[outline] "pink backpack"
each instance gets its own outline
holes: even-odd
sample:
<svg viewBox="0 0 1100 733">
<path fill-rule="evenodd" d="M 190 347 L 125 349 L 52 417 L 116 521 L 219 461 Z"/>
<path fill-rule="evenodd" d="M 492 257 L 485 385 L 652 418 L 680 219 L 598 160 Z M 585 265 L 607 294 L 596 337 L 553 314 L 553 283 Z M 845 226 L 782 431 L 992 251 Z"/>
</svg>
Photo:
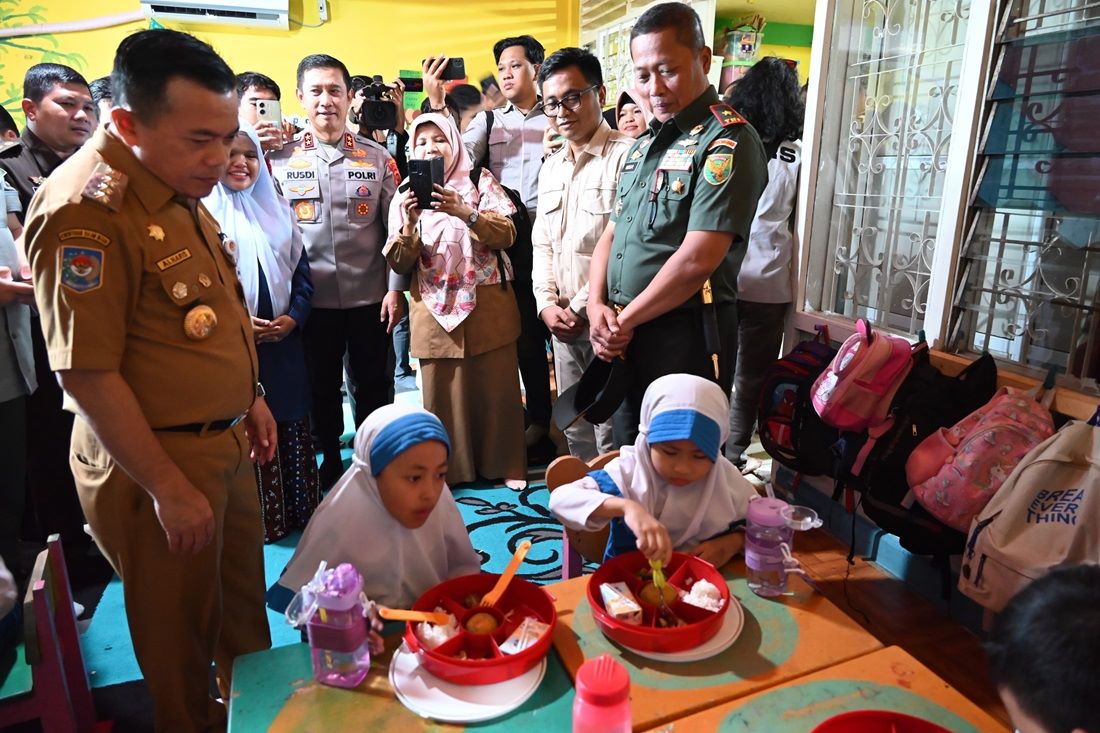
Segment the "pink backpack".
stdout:
<svg viewBox="0 0 1100 733">
<path fill-rule="evenodd" d="M 997 392 L 989 403 L 969 415 L 950 429 L 941 429 L 930 435 L 913 450 L 906 462 L 906 477 L 915 499 L 931 514 L 948 526 L 963 532 L 968 530 L 972 520 L 985 506 L 1024 456 L 1054 433 L 1053 421 L 1049 410 L 1029 393 L 1004 387 Z"/>
<path fill-rule="evenodd" d="M 830 364 L 814 383 L 811 402 L 825 424 L 847 431 L 862 431 L 885 420 L 896 392 L 910 371 L 912 347 L 906 339 L 880 332 L 872 334 L 870 326 L 862 318 L 856 322 L 857 332 L 845 341 Z"/>
</svg>

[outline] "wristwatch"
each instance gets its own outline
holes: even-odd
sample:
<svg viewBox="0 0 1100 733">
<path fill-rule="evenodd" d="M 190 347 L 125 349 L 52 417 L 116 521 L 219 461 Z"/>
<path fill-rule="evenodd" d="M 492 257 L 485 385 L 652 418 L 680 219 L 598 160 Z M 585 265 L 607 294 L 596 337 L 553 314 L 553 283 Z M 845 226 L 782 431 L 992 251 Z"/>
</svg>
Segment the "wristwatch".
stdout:
<svg viewBox="0 0 1100 733">
<path fill-rule="evenodd" d="M 473 227 L 479 219 L 479 213 L 475 208 L 466 220 L 468 227 Z"/>
</svg>

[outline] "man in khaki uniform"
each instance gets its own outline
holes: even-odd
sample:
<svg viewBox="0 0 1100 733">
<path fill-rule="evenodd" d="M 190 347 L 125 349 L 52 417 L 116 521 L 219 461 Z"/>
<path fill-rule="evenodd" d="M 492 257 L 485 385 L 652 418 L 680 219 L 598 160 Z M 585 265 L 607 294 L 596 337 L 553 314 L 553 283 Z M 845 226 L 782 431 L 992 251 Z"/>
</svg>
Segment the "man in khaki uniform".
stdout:
<svg viewBox="0 0 1100 733">
<path fill-rule="evenodd" d="M 275 424 L 257 387 L 257 362 L 251 326 L 234 266 L 235 247 L 197 199 L 209 193 L 228 163 L 228 148 L 237 131 L 237 103 L 233 73 L 209 46 L 186 34 L 155 29 L 130 35 L 118 48 L 112 78 L 115 103 L 110 122 L 48 179 L 27 214 L 26 237 L 50 360 L 64 388 L 66 408 L 76 413 L 70 459 L 80 499 L 99 546 L 122 580 L 134 649 L 154 701 L 156 728 L 161 731 L 211 731 L 224 725 L 225 710 L 208 696 L 208 673 L 213 660 L 222 683 L 227 683 L 234 657 L 270 646 L 263 598 L 262 524 L 251 457 L 264 463 L 276 448 Z"/>
<path fill-rule="evenodd" d="M 566 48 L 551 54 L 540 67 L 539 79 L 545 113 L 551 127 L 564 138 L 567 144 L 544 161 L 539 178 L 539 213 L 531 233 L 534 253 L 533 286 L 538 313 L 552 334 L 556 384 L 559 395 L 578 381 L 593 356 L 587 328 L 586 311 L 590 256 L 610 217 L 621 167 L 633 139 L 611 129 L 600 113 L 606 97 L 600 60 L 584 49 Z M 614 449 L 610 422 L 594 426 L 582 420 L 564 430 L 571 454 L 587 460 Z"/>
</svg>

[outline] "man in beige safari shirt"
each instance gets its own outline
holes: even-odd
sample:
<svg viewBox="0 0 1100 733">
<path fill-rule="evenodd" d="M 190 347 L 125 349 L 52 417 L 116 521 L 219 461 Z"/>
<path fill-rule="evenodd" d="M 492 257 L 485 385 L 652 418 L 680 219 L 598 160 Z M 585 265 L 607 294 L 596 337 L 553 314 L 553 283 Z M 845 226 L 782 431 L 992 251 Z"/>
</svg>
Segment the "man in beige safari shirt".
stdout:
<svg viewBox="0 0 1100 733">
<path fill-rule="evenodd" d="M 585 316 L 590 255 L 606 225 L 613 205 L 620 170 L 633 139 L 611 129 L 601 114 L 606 95 L 599 60 L 584 49 L 566 48 L 553 53 L 541 66 L 539 78 L 544 108 L 551 128 L 565 139 L 565 146 L 544 161 L 539 178 L 539 205 L 532 236 L 534 253 L 533 284 L 539 315 L 552 333 L 556 380 L 559 394 L 576 382 L 593 356 Z M 594 426 L 582 420 L 565 430 L 570 453 L 586 460 L 613 449 L 610 423 Z"/>
</svg>

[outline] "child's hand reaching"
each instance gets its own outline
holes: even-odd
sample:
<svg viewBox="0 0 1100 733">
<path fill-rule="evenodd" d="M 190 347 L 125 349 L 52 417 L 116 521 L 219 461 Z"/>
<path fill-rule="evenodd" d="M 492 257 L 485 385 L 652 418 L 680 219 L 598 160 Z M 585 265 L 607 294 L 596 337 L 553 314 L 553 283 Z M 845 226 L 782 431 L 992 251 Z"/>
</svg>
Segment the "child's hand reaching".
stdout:
<svg viewBox="0 0 1100 733">
<path fill-rule="evenodd" d="M 672 549 L 671 540 L 666 528 L 638 503 L 629 500 L 623 510 L 623 517 L 626 524 L 633 532 L 637 540 L 637 547 L 648 559 L 655 560 L 667 564 L 671 558 Z"/>
<path fill-rule="evenodd" d="M 736 554 L 742 550 L 744 543 L 744 535 L 741 531 L 702 542 L 690 550 L 689 553 L 709 562 L 717 568 L 720 568 L 730 561 Z"/>
</svg>

